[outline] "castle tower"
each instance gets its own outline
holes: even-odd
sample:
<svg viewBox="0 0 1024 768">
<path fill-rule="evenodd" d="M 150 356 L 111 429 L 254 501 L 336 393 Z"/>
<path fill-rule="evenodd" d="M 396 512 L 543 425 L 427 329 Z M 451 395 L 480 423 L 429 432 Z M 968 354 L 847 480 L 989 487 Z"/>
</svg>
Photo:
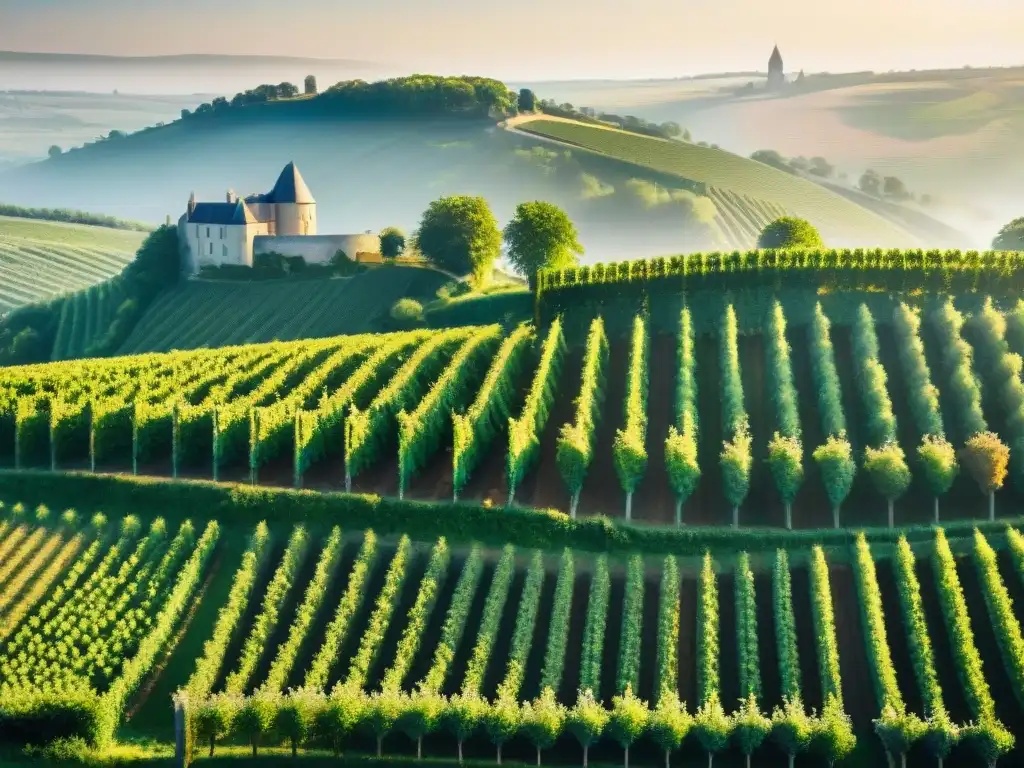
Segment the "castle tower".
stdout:
<svg viewBox="0 0 1024 768">
<path fill-rule="evenodd" d="M 313 235 L 317 234 L 316 211 L 316 203 L 308 187 L 294 163 L 290 162 L 285 166 L 269 196 L 275 206 L 276 236 L 300 235 Z"/>
<path fill-rule="evenodd" d="M 783 59 L 777 45 L 774 48 L 769 60 L 768 68 L 767 89 L 771 91 L 775 91 L 779 90 L 784 86 L 785 82 Z"/>
</svg>

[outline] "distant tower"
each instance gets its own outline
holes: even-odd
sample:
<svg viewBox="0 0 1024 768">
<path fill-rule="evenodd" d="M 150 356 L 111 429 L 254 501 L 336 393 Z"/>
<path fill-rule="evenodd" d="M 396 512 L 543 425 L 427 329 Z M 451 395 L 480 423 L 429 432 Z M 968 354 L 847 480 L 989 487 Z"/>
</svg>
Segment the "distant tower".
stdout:
<svg viewBox="0 0 1024 768">
<path fill-rule="evenodd" d="M 785 83 L 783 60 L 777 45 L 776 44 L 769 60 L 768 70 L 767 89 L 770 91 L 776 91 L 781 90 Z"/>
</svg>

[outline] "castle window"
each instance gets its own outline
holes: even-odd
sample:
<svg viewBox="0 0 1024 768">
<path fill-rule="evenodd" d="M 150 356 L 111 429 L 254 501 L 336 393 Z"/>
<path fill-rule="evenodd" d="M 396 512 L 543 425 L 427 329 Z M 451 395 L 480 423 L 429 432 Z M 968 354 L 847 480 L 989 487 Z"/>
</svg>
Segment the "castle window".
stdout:
<svg viewBox="0 0 1024 768">
<path fill-rule="evenodd" d="M 210 229 L 207 225 L 206 230 L 206 237 L 210 238 Z"/>
<path fill-rule="evenodd" d="M 222 256 L 226 258 L 228 255 L 228 249 L 226 245 L 227 244 L 223 245 L 222 246 Z"/>
<path fill-rule="evenodd" d="M 209 252 L 211 256 L 213 253 L 213 244 L 212 241 L 209 245 Z"/>
</svg>

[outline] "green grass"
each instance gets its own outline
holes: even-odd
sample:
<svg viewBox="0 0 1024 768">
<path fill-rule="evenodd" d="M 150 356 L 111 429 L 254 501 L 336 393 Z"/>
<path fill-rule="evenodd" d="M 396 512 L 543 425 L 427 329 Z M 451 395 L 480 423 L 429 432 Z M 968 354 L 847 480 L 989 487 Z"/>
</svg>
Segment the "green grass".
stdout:
<svg viewBox="0 0 1024 768">
<path fill-rule="evenodd" d="M 873 213 L 806 180 L 725 151 L 681 142 L 648 137 L 617 130 L 564 121 L 538 119 L 519 124 L 519 130 L 570 144 L 597 153 L 687 180 L 708 191 L 709 186 L 727 190 L 749 198 L 769 200 L 792 214 L 806 218 L 818 227 L 830 243 L 862 246 L 882 244 L 893 247 L 915 245 L 912 235 Z"/>
<path fill-rule="evenodd" d="M 133 258 L 146 233 L 27 219 L 0 217 L 0 314 L 18 306 L 90 287 L 115 275 Z"/>
<path fill-rule="evenodd" d="M 431 300 L 449 277 L 435 270 L 412 267 L 380 267 L 351 278 L 314 281 L 276 281 L 241 283 L 236 282 L 190 281 L 161 295 L 147 311 L 121 349 L 122 354 L 224 346 L 244 343 L 324 337 L 378 330 L 395 301 L 406 296 Z"/>
</svg>

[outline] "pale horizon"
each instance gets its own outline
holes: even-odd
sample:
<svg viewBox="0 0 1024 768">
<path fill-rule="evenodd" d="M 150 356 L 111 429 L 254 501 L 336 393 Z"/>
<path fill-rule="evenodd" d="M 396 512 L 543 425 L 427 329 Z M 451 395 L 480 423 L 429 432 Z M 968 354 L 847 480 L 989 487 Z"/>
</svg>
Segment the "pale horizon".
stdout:
<svg viewBox="0 0 1024 768">
<path fill-rule="evenodd" d="M 191 0 L 159 5 L 128 0 L 79 0 L 72 5 L 58 0 L 0 0 L 0 51 L 125 56 L 228 55 L 359 60 L 396 71 L 479 74 L 508 80 L 659 79 L 723 72 L 764 71 L 773 45 L 778 44 L 789 72 L 840 72 L 1004 67 L 1024 65 L 1019 41 L 1024 30 L 1024 4 L 1014 0 L 977 0 L 966 14 L 964 0 L 905 0 L 897 8 L 887 0 L 866 0 L 843 6 L 807 0 L 788 0 L 783 4 L 745 0 L 695 0 L 686 6 L 676 0 L 634 0 L 625 13 L 620 3 L 590 3 L 586 15 L 579 13 L 577 0 L 521 0 L 513 5 L 457 0 L 440 0 L 413 7 L 399 0 L 379 0 L 371 5 L 353 0 L 297 0 L 287 5 L 291 15 L 282 16 L 276 3 L 252 0 L 241 15 L 237 6 Z"/>
</svg>

